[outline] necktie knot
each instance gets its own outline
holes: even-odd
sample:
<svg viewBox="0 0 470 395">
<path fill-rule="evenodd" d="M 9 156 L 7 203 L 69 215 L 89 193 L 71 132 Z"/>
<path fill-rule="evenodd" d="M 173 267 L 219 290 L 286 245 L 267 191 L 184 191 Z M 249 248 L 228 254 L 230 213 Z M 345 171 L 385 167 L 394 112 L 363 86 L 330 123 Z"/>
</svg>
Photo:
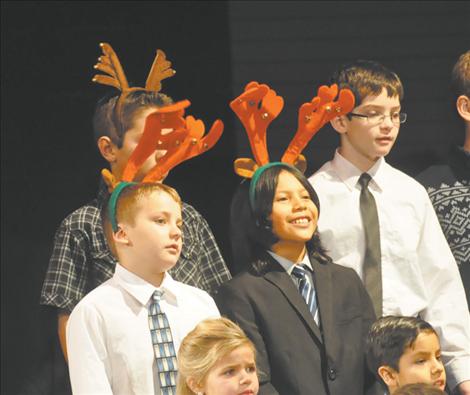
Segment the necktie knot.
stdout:
<svg viewBox="0 0 470 395">
<path fill-rule="evenodd" d="M 292 271 L 292 275 L 293 275 L 299 279 L 300 279 L 304 278 L 307 274 L 306 268 L 304 265 L 298 264 L 299 265 L 294 265 L 294 267 Z"/>
<path fill-rule="evenodd" d="M 367 188 L 370 181 L 372 177 L 367 173 L 362 173 L 358 181 L 362 188 L 363 189 Z"/>
<path fill-rule="evenodd" d="M 164 293 L 163 291 L 159 290 L 155 290 L 153 294 L 152 295 L 152 299 L 155 301 L 159 301 L 161 300 Z"/>
</svg>

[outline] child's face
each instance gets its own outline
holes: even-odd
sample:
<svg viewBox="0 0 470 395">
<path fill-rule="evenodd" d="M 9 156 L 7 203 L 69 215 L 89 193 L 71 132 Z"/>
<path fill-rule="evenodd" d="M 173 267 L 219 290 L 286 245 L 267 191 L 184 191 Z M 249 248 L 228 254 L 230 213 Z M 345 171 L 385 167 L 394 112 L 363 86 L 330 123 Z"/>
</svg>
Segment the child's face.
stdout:
<svg viewBox="0 0 470 395">
<path fill-rule="evenodd" d="M 155 112 L 156 108 L 146 108 L 143 112 L 134 117 L 133 127 L 124 133 L 123 143 L 121 148 L 116 148 L 116 161 L 112 165 L 113 174 L 120 177 L 122 174 L 129 158 L 138 144 L 143 134 L 145 126 L 145 122 L 148 115 Z M 155 152 L 150 155 L 143 164 L 136 175 L 134 181 L 140 182 L 144 177 L 156 164 L 156 160 L 161 156 L 162 152 L 155 149 Z"/>
<path fill-rule="evenodd" d="M 209 373 L 202 392 L 206 395 L 254 395 L 258 393 L 259 385 L 256 369 L 254 354 L 252 350 L 249 346 L 243 346 L 234 350 L 230 353 L 219 360 Z"/>
<path fill-rule="evenodd" d="M 296 177 L 287 171 L 283 170 L 279 175 L 272 208 L 271 219 L 274 234 L 280 239 L 273 247 L 280 247 L 283 245 L 303 245 L 312 238 L 317 225 L 318 215 L 318 210 L 316 206 L 313 202 L 308 192 Z"/>
<path fill-rule="evenodd" d="M 127 235 L 129 242 L 128 254 L 132 254 L 132 262 L 134 271 L 146 280 L 147 275 L 153 275 L 167 271 L 175 265 L 179 257 L 182 246 L 182 218 L 181 209 L 178 203 L 166 192 L 157 191 L 146 197 L 143 197 L 139 203 L 139 207 L 136 211 L 133 225 L 127 224 L 122 225 Z"/>
<path fill-rule="evenodd" d="M 392 148 L 398 135 L 400 124 L 392 122 L 390 115 L 401 112 L 400 101 L 398 96 L 388 97 L 385 87 L 378 96 L 367 96 L 358 107 L 351 111 L 356 114 L 367 115 L 384 114 L 385 118 L 382 122 L 372 121 L 368 119 L 356 116 L 351 116 L 351 120 L 346 117 L 342 117 L 343 124 L 335 129 L 341 134 L 341 146 L 339 152 L 347 159 L 358 167 L 364 170 L 370 168 L 379 158 L 387 155 Z"/>
<path fill-rule="evenodd" d="M 441 360 L 441 353 L 439 339 L 433 332 L 421 332 L 418 336 L 413 346 L 406 349 L 399 361 L 399 371 L 392 374 L 394 379 L 392 386 L 396 389 L 407 384 L 422 383 L 427 383 L 444 390 L 446 379 L 446 375 L 443 364 Z"/>
</svg>

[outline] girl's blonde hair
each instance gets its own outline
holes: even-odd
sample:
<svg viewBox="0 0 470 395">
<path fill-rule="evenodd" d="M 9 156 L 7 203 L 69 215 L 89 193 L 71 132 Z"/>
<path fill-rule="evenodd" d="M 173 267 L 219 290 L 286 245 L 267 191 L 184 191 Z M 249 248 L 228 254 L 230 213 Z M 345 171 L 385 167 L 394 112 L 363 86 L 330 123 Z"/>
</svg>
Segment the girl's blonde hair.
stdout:
<svg viewBox="0 0 470 395">
<path fill-rule="evenodd" d="M 253 344 L 240 327 L 228 319 L 223 317 L 215 319 L 206 319 L 199 323 L 183 340 L 178 352 L 178 372 L 177 395 L 193 395 L 194 393 L 187 384 L 187 380 L 190 378 L 194 379 L 197 384 L 203 386 L 209 373 L 218 360 L 240 347 L 247 346 L 251 348 L 256 357 L 256 351 Z"/>
</svg>

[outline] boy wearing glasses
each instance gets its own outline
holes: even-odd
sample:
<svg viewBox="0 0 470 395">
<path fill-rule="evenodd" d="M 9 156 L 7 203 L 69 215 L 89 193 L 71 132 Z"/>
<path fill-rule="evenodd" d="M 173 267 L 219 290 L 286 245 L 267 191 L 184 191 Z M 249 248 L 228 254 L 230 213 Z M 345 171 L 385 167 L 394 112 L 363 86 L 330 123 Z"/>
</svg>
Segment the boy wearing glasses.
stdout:
<svg viewBox="0 0 470 395">
<path fill-rule="evenodd" d="M 334 74 L 333 81 L 341 88 L 350 88 L 355 96 L 356 106 L 351 113 L 334 119 L 330 122 L 340 136 L 340 144 L 333 159 L 322 166 L 309 180 L 318 192 L 323 215 L 318 224 L 319 233 L 326 249 L 336 263 L 353 268 L 361 278 L 372 299 L 377 317 L 385 315 L 419 316 L 433 325 L 442 338 L 442 353 L 448 376 L 448 384 L 453 389 L 458 387 L 462 394 L 470 394 L 470 320 L 466 299 L 457 266 L 439 224 L 425 189 L 413 179 L 386 163 L 384 157 L 390 152 L 398 135 L 400 124 L 406 122 L 406 114 L 402 113 L 400 101 L 403 97 L 403 87 L 398 76 L 378 63 L 370 61 L 356 61 L 343 67 Z"/>
</svg>

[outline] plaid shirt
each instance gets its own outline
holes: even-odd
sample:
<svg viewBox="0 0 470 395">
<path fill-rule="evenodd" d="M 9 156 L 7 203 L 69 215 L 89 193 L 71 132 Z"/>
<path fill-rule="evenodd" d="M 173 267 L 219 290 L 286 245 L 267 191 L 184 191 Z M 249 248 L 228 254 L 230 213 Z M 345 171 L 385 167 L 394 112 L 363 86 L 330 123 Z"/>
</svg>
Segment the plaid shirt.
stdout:
<svg viewBox="0 0 470 395">
<path fill-rule="evenodd" d="M 65 218 L 56 232 L 53 251 L 43 285 L 40 300 L 40 304 L 54 306 L 70 313 L 76 304 L 90 291 L 113 276 L 117 261 L 111 253 L 107 244 L 102 226 L 100 211 L 107 198 L 108 194 L 105 188 L 102 184 L 96 199 L 75 211 Z M 218 286 L 231 278 L 230 273 L 221 255 L 213 235 L 206 220 L 191 206 L 183 203 L 183 245 L 181 255 L 176 265 L 169 272 L 175 280 L 200 288 L 214 295 Z"/>
</svg>

